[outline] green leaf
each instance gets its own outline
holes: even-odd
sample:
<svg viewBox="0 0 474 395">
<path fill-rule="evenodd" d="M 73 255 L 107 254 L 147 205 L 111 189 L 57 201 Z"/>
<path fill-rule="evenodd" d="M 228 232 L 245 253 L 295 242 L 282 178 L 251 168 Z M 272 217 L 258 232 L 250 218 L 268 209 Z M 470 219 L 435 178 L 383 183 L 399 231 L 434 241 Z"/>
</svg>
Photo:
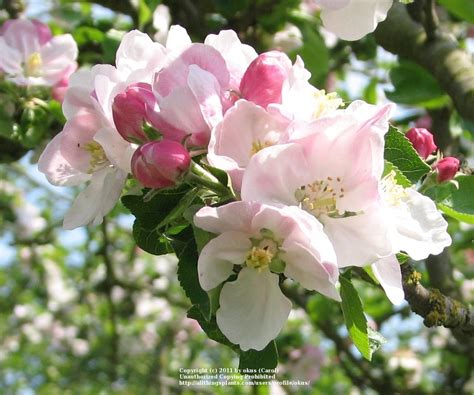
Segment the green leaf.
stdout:
<svg viewBox="0 0 474 395">
<path fill-rule="evenodd" d="M 405 187 L 410 187 L 412 184 L 408 178 L 392 163 L 387 161 L 385 161 L 383 176 L 387 175 L 393 171 L 395 174 L 395 180 L 397 184 L 402 186 Z"/>
<path fill-rule="evenodd" d="M 297 51 L 304 61 L 306 67 L 311 73 L 311 77 L 310 82 L 317 86 L 321 86 L 326 79 L 329 69 L 330 54 L 328 48 L 327 48 L 323 39 L 309 23 L 305 23 L 300 26 L 303 36 L 304 45 Z"/>
<path fill-rule="evenodd" d="M 447 215 L 460 221 L 465 222 L 470 224 L 474 224 L 474 176 L 458 176 L 455 180 L 458 184 L 458 188 L 453 184 L 444 184 L 443 193 L 437 196 L 444 196 L 438 203 L 438 207 Z"/>
<path fill-rule="evenodd" d="M 166 239 L 155 229 L 151 229 L 143 226 L 141 221 L 138 219 L 136 219 L 133 226 L 133 235 L 136 242 L 139 247 L 145 251 L 151 254 L 156 255 L 161 255 L 173 252 L 173 250 Z"/>
<path fill-rule="evenodd" d="M 363 94 L 363 100 L 371 104 L 376 104 L 377 102 L 377 91 L 378 79 L 373 77 L 364 89 Z"/>
<path fill-rule="evenodd" d="M 367 327 L 368 331 L 369 341 L 369 345 L 371 354 L 378 350 L 381 346 L 387 342 L 387 340 L 378 332 L 369 327 Z"/>
<path fill-rule="evenodd" d="M 372 352 L 370 348 L 367 323 L 363 310 L 363 306 L 357 291 L 350 280 L 344 276 L 340 276 L 342 304 L 341 304 L 345 322 L 351 338 L 354 344 L 361 353 L 364 358 L 370 361 L 372 356 Z"/>
<path fill-rule="evenodd" d="M 415 183 L 431 169 L 420 157 L 409 140 L 397 129 L 391 126 L 389 131 L 385 137 L 385 149 L 384 156 L 386 160 L 396 166 L 411 183 Z"/>
<path fill-rule="evenodd" d="M 212 317 L 211 320 L 207 320 L 197 306 L 193 306 L 187 313 L 187 317 L 193 319 L 197 320 L 203 330 L 207 335 L 211 339 L 217 342 L 227 346 L 236 352 L 239 352 L 239 347 L 230 342 L 222 333 L 216 323 L 215 317 Z"/>
<path fill-rule="evenodd" d="M 438 0 L 438 2 L 454 15 L 461 19 L 474 24 L 474 0 Z"/>
<path fill-rule="evenodd" d="M 436 79 L 420 66 L 412 62 L 404 61 L 398 64 L 390 70 L 390 77 L 395 90 L 385 92 L 388 99 L 397 103 L 422 106 L 428 108 L 439 108 L 449 103 L 449 98 L 440 87 Z"/>
<path fill-rule="evenodd" d="M 150 200 L 145 201 L 145 195 L 127 195 L 122 198 L 122 202 L 126 208 L 128 208 L 135 217 L 140 220 L 143 227 L 151 230 L 163 223 L 166 225 L 170 222 L 164 221 L 174 210 L 176 210 L 182 200 L 188 193 L 188 187 L 183 185 L 178 188 L 172 189 L 168 189 L 157 192 Z"/>
<path fill-rule="evenodd" d="M 139 27 L 143 27 L 144 26 L 150 21 L 152 17 L 152 13 L 150 9 L 147 4 L 146 0 L 138 0 L 138 15 Z"/>
<path fill-rule="evenodd" d="M 271 341 L 264 349 L 260 351 L 252 350 L 244 351 L 240 351 L 239 369 L 257 370 L 257 373 L 260 368 L 269 369 L 275 369 L 278 364 L 278 353 L 275 341 Z"/>
<path fill-rule="evenodd" d="M 208 294 L 202 289 L 199 282 L 197 266 L 198 258 L 198 254 L 196 244 L 194 238 L 192 227 L 188 226 L 179 236 L 181 240 L 172 242 L 174 249 L 179 260 L 178 265 L 177 275 L 181 286 L 184 290 L 186 295 L 190 300 L 193 305 L 197 306 L 202 313 L 204 317 L 209 317 L 210 313 L 210 307 Z M 187 240 L 188 241 L 183 243 L 183 240 Z"/>
</svg>

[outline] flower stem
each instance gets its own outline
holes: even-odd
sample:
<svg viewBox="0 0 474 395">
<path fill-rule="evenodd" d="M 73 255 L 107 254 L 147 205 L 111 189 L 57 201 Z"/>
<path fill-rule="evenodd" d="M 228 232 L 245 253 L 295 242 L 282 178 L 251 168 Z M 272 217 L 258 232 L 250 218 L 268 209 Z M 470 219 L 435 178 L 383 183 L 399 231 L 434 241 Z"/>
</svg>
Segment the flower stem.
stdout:
<svg viewBox="0 0 474 395">
<path fill-rule="evenodd" d="M 230 189 L 222 184 L 217 178 L 208 171 L 194 161 L 191 161 L 190 169 L 185 177 L 185 181 L 190 184 L 197 186 L 204 187 L 214 192 L 219 196 L 223 198 L 233 198 L 234 195 Z"/>
</svg>

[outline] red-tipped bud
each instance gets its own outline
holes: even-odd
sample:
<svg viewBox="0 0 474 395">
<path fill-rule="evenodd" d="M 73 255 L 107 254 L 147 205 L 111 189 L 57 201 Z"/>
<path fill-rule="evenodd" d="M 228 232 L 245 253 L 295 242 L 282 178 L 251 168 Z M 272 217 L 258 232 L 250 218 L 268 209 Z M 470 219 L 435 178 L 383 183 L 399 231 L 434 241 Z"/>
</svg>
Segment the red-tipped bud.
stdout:
<svg viewBox="0 0 474 395">
<path fill-rule="evenodd" d="M 149 122 L 155 106 L 156 100 L 152 91 L 151 85 L 144 83 L 137 83 L 130 86 L 123 92 L 115 96 L 112 108 L 114 122 L 117 130 L 124 139 L 130 142 L 137 143 L 142 143 L 149 140 L 144 131 L 143 126 L 145 122 Z"/>
<path fill-rule="evenodd" d="M 190 155 L 183 145 L 177 142 L 169 140 L 162 140 L 149 142 L 139 147 L 135 152 L 132 158 L 131 166 L 133 175 L 146 187 L 159 189 L 176 185 L 177 182 L 182 175 L 189 167 L 191 160 Z"/>
<path fill-rule="evenodd" d="M 248 67 L 240 83 L 240 92 L 242 97 L 259 105 L 265 108 L 272 103 L 281 103 L 281 96 L 283 83 L 287 77 L 292 65 L 290 60 L 287 55 L 279 51 L 271 51 L 259 55 Z"/>
<path fill-rule="evenodd" d="M 433 136 L 427 129 L 421 128 L 412 128 L 406 133 L 406 137 L 410 140 L 418 154 L 424 159 L 428 158 L 429 155 L 434 152 L 438 148 L 434 142 Z"/>
<path fill-rule="evenodd" d="M 433 164 L 433 168 L 437 170 L 438 174 L 438 182 L 444 182 L 453 179 L 460 167 L 460 162 L 457 158 L 453 157 L 446 157 Z"/>
</svg>

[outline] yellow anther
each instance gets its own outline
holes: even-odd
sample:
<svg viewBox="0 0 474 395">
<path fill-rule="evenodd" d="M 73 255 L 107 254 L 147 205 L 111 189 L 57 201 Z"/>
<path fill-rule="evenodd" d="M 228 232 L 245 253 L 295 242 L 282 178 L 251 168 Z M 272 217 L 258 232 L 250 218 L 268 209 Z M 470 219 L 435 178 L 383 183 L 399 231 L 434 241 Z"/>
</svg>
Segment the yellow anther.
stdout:
<svg viewBox="0 0 474 395">
<path fill-rule="evenodd" d="M 26 61 L 25 66 L 25 74 L 26 76 L 37 77 L 41 75 L 42 59 L 40 53 L 36 52 L 35 52 L 30 55 Z"/>
<path fill-rule="evenodd" d="M 268 248 L 268 246 L 262 247 L 253 246 L 248 253 L 246 259 L 246 265 L 253 268 L 258 270 L 259 272 L 263 270 L 268 267 L 274 256 L 274 253 L 271 248 Z"/>
<path fill-rule="evenodd" d="M 269 147 L 273 145 L 273 143 L 269 141 L 263 141 L 257 140 L 252 142 L 252 148 L 251 146 L 250 157 L 251 157 L 263 149 Z"/>
<path fill-rule="evenodd" d="M 92 141 L 84 145 L 84 149 L 91 155 L 90 162 L 90 167 L 88 171 L 90 173 L 94 172 L 94 171 L 108 163 L 108 160 L 102 147 L 100 144 L 94 141 Z"/>
</svg>

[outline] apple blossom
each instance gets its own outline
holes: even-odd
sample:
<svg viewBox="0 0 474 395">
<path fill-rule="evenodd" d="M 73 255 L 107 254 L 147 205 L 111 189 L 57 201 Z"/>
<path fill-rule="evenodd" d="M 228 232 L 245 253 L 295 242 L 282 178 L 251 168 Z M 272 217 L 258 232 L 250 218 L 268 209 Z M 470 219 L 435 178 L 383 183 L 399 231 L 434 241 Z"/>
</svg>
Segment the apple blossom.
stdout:
<svg viewBox="0 0 474 395">
<path fill-rule="evenodd" d="M 189 167 L 191 160 L 189 153 L 179 142 L 167 140 L 149 142 L 139 147 L 135 152 L 132 158 L 132 173 L 145 187 L 154 188 L 163 188 L 172 186 L 176 184 L 178 180 Z"/>
<path fill-rule="evenodd" d="M 432 166 L 438 173 L 437 178 L 438 182 L 444 182 L 453 179 L 458 171 L 460 166 L 460 162 L 457 158 L 453 157 L 446 157 L 441 159 Z"/>
<path fill-rule="evenodd" d="M 393 0 L 314 0 L 316 4 L 321 7 L 321 18 L 325 28 L 334 33 L 340 38 L 346 40 L 357 40 L 369 33 L 374 31 L 378 23 L 384 21 L 392 4 Z"/>
<path fill-rule="evenodd" d="M 380 203 L 379 183 L 384 165 L 383 153 L 384 145 L 383 136 L 388 129 L 388 118 L 392 109 L 391 105 L 378 107 L 355 101 L 348 109 L 313 121 L 292 132 L 293 142 L 265 148 L 251 158 L 243 178 L 241 194 L 243 200 L 250 201 L 256 200 L 269 204 L 297 206 L 311 214 L 324 224 L 324 229 L 335 249 L 339 267 L 367 265 L 391 253 L 391 246 L 387 236 L 388 228 L 380 218 L 382 211 Z"/>
<path fill-rule="evenodd" d="M 430 154 L 434 152 L 437 148 L 436 144 L 434 143 L 434 139 L 432 134 L 428 130 L 424 128 L 412 128 L 408 130 L 405 136 L 409 139 L 418 153 L 423 159 L 427 159 Z"/>
<path fill-rule="evenodd" d="M 211 165 L 227 171 L 232 180 L 233 188 L 240 190 L 244 171 L 251 157 L 263 148 L 288 141 L 287 129 L 289 121 L 278 113 L 274 114 L 269 113 L 261 107 L 251 102 L 241 99 L 236 102 L 226 113 L 222 121 L 215 128 L 212 133 L 208 149 L 208 160 Z"/>
<path fill-rule="evenodd" d="M 6 79 L 18 85 L 26 86 L 35 85 L 53 86 L 71 73 L 71 68 L 77 68 L 76 60 L 78 52 L 77 46 L 70 33 L 53 37 L 48 27 L 40 22 L 23 19 L 7 20 L 0 30 L 0 51 L 3 55 L 0 59 L 0 73 L 6 74 Z"/>
<path fill-rule="evenodd" d="M 117 51 L 116 67 L 109 65 L 96 65 L 90 70 L 80 70 L 71 76 L 63 105 L 63 111 L 67 120 L 63 130 L 49 143 L 38 162 L 39 170 L 44 173 L 51 184 L 65 186 L 77 185 L 89 181 L 87 188 L 79 194 L 65 218 L 63 226 L 68 230 L 91 223 L 98 224 L 102 222 L 103 216 L 112 209 L 119 198 L 128 175 L 131 171 L 131 160 L 135 147 L 121 137 L 114 125 L 112 111 L 113 98 L 132 84 L 140 82 L 151 84 L 154 72 L 160 69 L 164 63 L 166 51 L 164 47 L 157 43 L 153 43 L 148 36 L 137 31 L 132 31 L 124 36 Z"/>
<path fill-rule="evenodd" d="M 305 212 L 293 207 L 278 208 L 255 202 L 245 202 L 239 201 L 215 208 L 206 206 L 196 213 L 194 220 L 195 225 L 218 236 L 206 244 L 199 257 L 198 264 L 199 282 L 204 290 L 209 291 L 227 280 L 234 272 L 234 264 L 241 267 L 236 280 L 224 283 L 220 295 L 220 306 L 216 313 L 217 324 L 227 338 L 245 351 L 249 349 L 261 350 L 278 335 L 291 309 L 291 303 L 280 291 L 278 274 L 282 273 L 298 282 L 307 289 L 316 290 L 336 300 L 340 300 L 335 284 L 338 277 L 334 251 L 319 222 Z"/>
</svg>

